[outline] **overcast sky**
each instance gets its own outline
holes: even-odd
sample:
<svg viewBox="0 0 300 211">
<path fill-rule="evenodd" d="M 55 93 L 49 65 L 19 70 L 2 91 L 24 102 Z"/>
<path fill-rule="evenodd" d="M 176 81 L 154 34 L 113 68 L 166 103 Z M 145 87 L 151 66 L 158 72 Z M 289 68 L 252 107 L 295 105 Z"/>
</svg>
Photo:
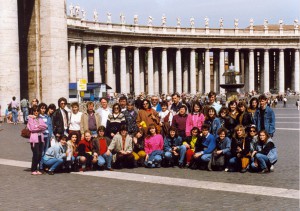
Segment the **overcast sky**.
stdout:
<svg viewBox="0 0 300 211">
<path fill-rule="evenodd" d="M 112 13 L 112 23 L 120 23 L 120 13 L 125 14 L 126 23 L 131 24 L 133 23 L 133 16 L 138 15 L 140 25 L 147 25 L 149 15 L 153 17 L 153 25 L 160 26 L 162 15 L 165 14 L 167 21 L 167 26 L 176 26 L 176 18 L 181 17 L 181 27 L 190 27 L 190 17 L 195 18 L 195 27 L 204 27 L 204 19 L 207 15 L 209 19 L 209 26 L 212 28 L 219 27 L 219 19 L 223 16 L 225 28 L 233 28 L 235 18 L 239 19 L 239 28 L 244 28 L 248 26 L 250 17 L 254 19 L 254 25 L 262 25 L 264 18 L 268 18 L 269 24 L 277 24 L 280 18 L 286 24 L 292 25 L 295 19 L 300 19 L 300 0 L 215 0 L 130 0 L 67 0 L 67 9 L 69 14 L 69 6 L 72 2 L 74 6 L 78 4 L 81 9 L 84 8 L 88 20 L 93 20 L 93 11 L 96 9 L 99 15 L 99 22 L 107 22 L 107 12 Z"/>
</svg>

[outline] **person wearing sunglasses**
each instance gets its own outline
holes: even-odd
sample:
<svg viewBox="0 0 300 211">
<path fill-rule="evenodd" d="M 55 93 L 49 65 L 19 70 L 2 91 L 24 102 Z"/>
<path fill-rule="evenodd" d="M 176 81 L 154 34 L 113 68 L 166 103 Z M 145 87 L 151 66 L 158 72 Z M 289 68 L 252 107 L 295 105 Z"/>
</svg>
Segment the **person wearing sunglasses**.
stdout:
<svg viewBox="0 0 300 211">
<path fill-rule="evenodd" d="M 58 99 L 58 109 L 54 112 L 53 117 L 53 134 L 57 137 L 59 137 L 65 134 L 66 136 L 68 129 L 68 113 L 65 109 L 67 102 L 66 98 L 62 97 Z"/>
</svg>

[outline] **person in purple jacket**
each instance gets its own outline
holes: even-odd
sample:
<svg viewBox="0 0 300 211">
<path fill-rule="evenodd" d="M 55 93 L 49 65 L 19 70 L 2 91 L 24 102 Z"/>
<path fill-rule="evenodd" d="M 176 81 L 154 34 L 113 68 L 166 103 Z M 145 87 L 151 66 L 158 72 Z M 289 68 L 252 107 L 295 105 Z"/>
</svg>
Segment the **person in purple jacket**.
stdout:
<svg viewBox="0 0 300 211">
<path fill-rule="evenodd" d="M 186 136 L 186 123 L 188 115 L 186 114 L 187 110 L 187 109 L 186 105 L 181 105 L 179 109 L 179 110 L 178 114 L 174 116 L 172 120 L 172 125 L 170 126 L 174 126 L 178 131 L 178 135 L 184 139 Z"/>
</svg>

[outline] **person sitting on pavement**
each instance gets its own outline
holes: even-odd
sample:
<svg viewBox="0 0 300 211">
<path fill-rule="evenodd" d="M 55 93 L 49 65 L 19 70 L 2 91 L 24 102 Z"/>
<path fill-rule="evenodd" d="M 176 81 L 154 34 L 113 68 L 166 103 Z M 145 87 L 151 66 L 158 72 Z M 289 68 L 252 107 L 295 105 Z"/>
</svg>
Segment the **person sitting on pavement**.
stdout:
<svg viewBox="0 0 300 211">
<path fill-rule="evenodd" d="M 232 158 L 230 158 L 228 166 L 228 172 L 239 171 L 242 173 L 244 173 L 247 171 L 250 160 L 250 146 L 251 138 L 247 137 L 245 131 L 244 127 L 241 125 L 239 125 L 235 127 L 235 132 L 233 136 L 232 141 L 231 148 Z"/>
<path fill-rule="evenodd" d="M 50 175 L 54 175 L 54 171 L 58 169 L 59 167 L 63 165 L 63 164 L 66 160 L 67 154 L 66 155 L 67 149 L 67 136 L 63 135 L 60 139 L 60 142 L 59 142 L 53 146 L 52 146 L 48 149 L 43 157 L 43 164 L 48 167 L 49 167 L 48 174 Z"/>
<path fill-rule="evenodd" d="M 138 131 L 135 132 L 133 136 L 133 153 L 135 160 L 135 165 L 140 166 L 144 166 L 144 165 L 146 154 L 144 150 L 144 132 L 143 128 L 139 128 Z"/>
<path fill-rule="evenodd" d="M 250 153 L 252 154 L 255 150 L 257 146 L 258 138 L 257 132 L 256 125 L 252 124 L 252 126 L 251 124 L 249 128 L 248 126 L 247 133 L 248 131 L 247 137 L 249 137 L 251 139 L 250 144 Z"/>
<path fill-rule="evenodd" d="M 196 142 L 200 142 L 202 141 L 200 135 L 200 131 L 198 127 L 193 127 L 191 130 L 190 134 L 192 134 L 189 136 L 184 138 L 183 140 L 183 144 L 186 148 L 186 166 L 188 169 L 191 165 L 194 153 L 195 153 L 195 146 Z"/>
<path fill-rule="evenodd" d="M 114 164 L 115 168 L 120 169 L 124 167 L 131 168 L 135 167 L 134 166 L 134 155 L 131 153 L 133 152 L 132 145 L 132 137 L 128 134 L 128 130 L 126 125 L 122 125 L 119 130 L 119 132 L 115 135 L 114 136 L 106 152 L 106 156 L 111 156 L 111 153 L 114 157 L 115 162 Z"/>
<path fill-rule="evenodd" d="M 220 127 L 221 127 L 221 123 L 219 118 L 217 116 L 216 110 L 212 107 L 211 106 L 208 110 L 208 114 L 205 118 L 205 119 L 204 123 L 208 125 L 209 125 L 209 133 L 213 135 L 216 138 L 218 134 L 217 133 Z"/>
<path fill-rule="evenodd" d="M 81 171 L 91 170 L 93 166 L 93 164 L 96 164 L 97 162 L 98 157 L 93 155 L 92 153 L 93 149 L 92 136 L 91 132 L 88 130 L 87 129 L 84 133 L 84 137 L 78 144 L 78 156 L 79 164 L 81 164 L 81 168 L 78 170 Z"/>
<path fill-rule="evenodd" d="M 259 173 L 269 173 L 270 171 L 274 171 L 274 165 L 277 161 L 277 150 L 271 138 L 265 130 L 261 130 L 258 134 L 259 134 L 259 138 L 255 151 L 253 151 L 251 156 L 252 158 L 251 169 L 255 171 L 259 171 Z"/>
<path fill-rule="evenodd" d="M 93 139 L 93 155 L 98 157 L 98 161 L 97 162 L 99 167 L 103 169 L 106 165 L 106 169 L 111 171 L 113 170 L 111 166 L 112 162 L 112 154 L 108 155 L 106 154 L 108 146 L 110 145 L 111 141 L 109 138 L 104 136 L 105 134 L 105 129 L 107 129 L 103 126 L 100 126 L 97 130 L 98 137 L 97 135 L 97 137 Z"/>
<path fill-rule="evenodd" d="M 73 168 L 74 171 L 77 171 L 78 163 L 76 159 L 77 159 L 78 153 L 78 142 L 79 144 L 78 140 L 78 136 L 82 137 L 76 132 L 72 132 L 70 133 L 69 134 L 67 144 L 68 149 L 67 150 L 67 155 L 66 159 L 68 171 L 69 170 L 70 172 Z"/>
<path fill-rule="evenodd" d="M 182 138 L 179 136 L 176 128 L 172 126 L 173 127 L 170 127 L 168 135 L 164 138 L 164 157 L 166 161 L 168 161 L 169 166 L 171 166 L 175 165 L 173 164 L 178 162 L 178 166 L 181 168 L 184 167 L 184 160 L 186 152 L 186 148 L 185 145 L 182 144 Z M 178 160 L 179 158 L 179 162 Z"/>
<path fill-rule="evenodd" d="M 202 129 L 202 138 L 197 141 L 195 145 L 195 153 L 193 156 L 194 161 L 199 165 L 197 166 L 203 166 L 206 168 L 209 161 L 210 161 L 212 152 L 215 150 L 216 146 L 216 140 L 215 136 L 210 133 L 209 132 L 210 126 L 206 124 L 203 124 Z"/>
<path fill-rule="evenodd" d="M 163 154 L 163 147 L 164 143 L 162 135 L 157 132 L 157 129 L 155 125 L 154 124 L 150 124 L 148 127 L 147 135 L 145 139 L 145 149 L 146 155 L 145 162 L 145 166 L 151 168 L 157 167 L 157 168 L 161 167 L 161 163 Z"/>
<path fill-rule="evenodd" d="M 192 105 L 191 113 L 188 114 L 186 122 L 186 136 L 190 136 L 191 135 L 190 132 L 193 127 L 195 127 L 199 128 L 200 131 L 205 120 L 205 117 L 202 112 L 202 107 L 199 102 L 195 101 Z"/>
</svg>

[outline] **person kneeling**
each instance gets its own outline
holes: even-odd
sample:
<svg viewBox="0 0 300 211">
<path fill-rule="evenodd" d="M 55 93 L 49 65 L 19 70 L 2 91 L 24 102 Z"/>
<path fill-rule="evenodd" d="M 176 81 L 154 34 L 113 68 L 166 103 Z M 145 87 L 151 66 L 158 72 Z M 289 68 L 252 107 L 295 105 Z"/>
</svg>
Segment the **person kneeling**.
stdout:
<svg viewBox="0 0 300 211">
<path fill-rule="evenodd" d="M 115 168 L 119 168 L 119 169 L 123 167 L 133 168 L 134 166 L 134 157 L 132 153 L 133 152 L 132 147 L 132 137 L 128 134 L 128 130 L 126 126 L 127 125 L 122 125 L 120 128 L 119 132 L 113 137 L 112 141 L 109 146 L 107 151 L 106 152 L 106 156 L 110 156 L 112 153 L 115 158 Z"/>
<path fill-rule="evenodd" d="M 50 175 L 54 175 L 54 171 L 62 165 L 65 161 L 67 154 L 66 156 L 67 146 L 67 136 L 63 136 L 60 141 L 60 142 L 56 144 L 48 149 L 43 157 L 43 164 L 50 168 L 49 169 L 48 174 Z"/>
</svg>

